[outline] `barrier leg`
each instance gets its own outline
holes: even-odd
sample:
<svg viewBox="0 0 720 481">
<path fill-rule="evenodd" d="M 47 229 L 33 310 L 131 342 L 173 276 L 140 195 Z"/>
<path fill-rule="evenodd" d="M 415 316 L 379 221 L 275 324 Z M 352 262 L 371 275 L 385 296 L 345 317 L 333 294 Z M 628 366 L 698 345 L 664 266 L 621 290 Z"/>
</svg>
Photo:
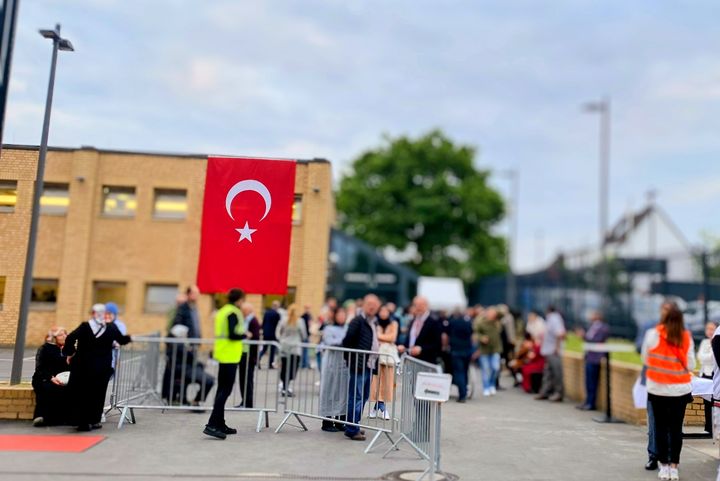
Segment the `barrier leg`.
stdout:
<svg viewBox="0 0 720 481">
<path fill-rule="evenodd" d="M 367 454 L 369 453 L 383 433 L 383 431 L 377 431 L 367 448 L 365 449 L 364 453 Z"/>
<path fill-rule="evenodd" d="M 256 433 L 260 433 L 262 429 L 263 419 L 267 413 L 261 410 L 258 414 L 258 418 L 256 428 Z"/>
<path fill-rule="evenodd" d="M 121 429 L 123 425 L 126 420 L 131 424 L 135 424 L 136 422 L 133 409 L 125 406 L 122 410 L 119 422 L 118 423 L 117 429 Z"/>
<path fill-rule="evenodd" d="M 394 446 L 395 442 L 389 433 L 384 431 L 378 431 L 364 452 L 365 454 L 369 454 L 375 446 L 375 443 L 379 441 L 383 434 L 384 434 L 387 439 L 386 443 L 388 443 Z"/>
</svg>

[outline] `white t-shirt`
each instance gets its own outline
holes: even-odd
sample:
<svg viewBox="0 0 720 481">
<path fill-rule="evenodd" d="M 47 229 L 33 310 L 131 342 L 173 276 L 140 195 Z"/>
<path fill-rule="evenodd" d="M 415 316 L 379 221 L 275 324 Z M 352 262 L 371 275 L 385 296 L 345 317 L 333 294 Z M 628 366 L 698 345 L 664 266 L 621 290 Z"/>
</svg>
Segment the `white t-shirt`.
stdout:
<svg viewBox="0 0 720 481">
<path fill-rule="evenodd" d="M 562 316 L 556 312 L 552 312 L 547 315 L 545 327 L 546 329 L 542 342 L 540 352 L 542 356 L 548 356 L 556 353 L 560 354 L 562 350 L 562 341 L 560 338 L 565 335 L 566 332 Z"/>
</svg>

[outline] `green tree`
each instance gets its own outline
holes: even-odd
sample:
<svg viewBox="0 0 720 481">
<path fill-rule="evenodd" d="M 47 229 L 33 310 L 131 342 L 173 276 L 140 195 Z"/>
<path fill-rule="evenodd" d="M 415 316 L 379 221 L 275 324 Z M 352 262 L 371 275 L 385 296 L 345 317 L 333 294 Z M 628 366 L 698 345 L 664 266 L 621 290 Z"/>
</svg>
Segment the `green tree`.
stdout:
<svg viewBox="0 0 720 481">
<path fill-rule="evenodd" d="M 469 283 L 479 277 L 507 271 L 506 244 L 504 239 L 492 233 L 494 227 L 504 216 L 504 205 L 501 195 L 487 184 L 489 172 L 476 169 L 473 165 L 475 150 L 472 146 L 455 144 L 440 131 L 435 130 L 417 139 L 403 137 L 393 138 L 385 137 L 383 145 L 360 155 L 353 163 L 351 171 L 341 179 L 337 200 L 340 228 L 378 247 L 393 247 L 401 251 L 417 253 L 408 264 L 423 275 L 459 277 Z"/>
</svg>

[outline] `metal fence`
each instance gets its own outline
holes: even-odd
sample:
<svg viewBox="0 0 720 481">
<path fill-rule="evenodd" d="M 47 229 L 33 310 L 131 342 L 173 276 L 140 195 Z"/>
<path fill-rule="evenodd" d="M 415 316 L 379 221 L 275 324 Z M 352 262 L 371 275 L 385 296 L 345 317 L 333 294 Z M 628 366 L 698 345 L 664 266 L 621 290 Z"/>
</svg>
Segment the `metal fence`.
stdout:
<svg viewBox="0 0 720 481">
<path fill-rule="evenodd" d="M 419 372 L 442 373 L 440 366 L 419 360 L 409 356 L 405 355 L 401 358 L 398 394 L 400 401 L 400 417 L 395 434 L 397 438 L 386 452 L 385 457 L 403 442 L 407 443 L 422 457 L 428 460 L 433 459 L 437 470 L 440 470 L 440 448 L 439 450 L 441 418 L 439 406 L 433 402 L 417 400 L 414 395 L 417 376 Z"/>
<path fill-rule="evenodd" d="M 112 389 L 110 408 L 121 412 L 118 429 L 126 422 L 135 423 L 134 409 L 211 411 L 219 364 L 210 355 L 214 340 L 176 338 L 172 337 L 133 337 L 132 343 L 122 348 L 119 357 Z M 238 379 L 227 411 L 258 412 L 257 431 L 269 426 L 268 413 L 278 411 L 279 396 L 278 389 L 279 375 L 277 370 L 260 369 L 259 360 L 261 349 L 266 347 L 278 349 L 279 345 L 272 341 L 251 341 L 243 341 L 245 349 L 238 373 Z"/>
<path fill-rule="evenodd" d="M 375 431 L 374 437 L 365 452 L 370 452 L 383 433 L 392 442 L 391 434 L 399 412 L 396 393 L 398 360 L 384 353 L 303 343 L 283 346 L 281 353 L 281 365 L 282 395 L 285 417 L 275 431 L 279 432 L 293 417 L 299 424 L 301 429 L 308 430 L 302 418 L 312 418 L 343 426 L 350 426 Z M 302 369 L 299 365 L 303 358 L 316 360 L 315 364 Z M 348 408 L 355 405 L 355 409 Z"/>
</svg>

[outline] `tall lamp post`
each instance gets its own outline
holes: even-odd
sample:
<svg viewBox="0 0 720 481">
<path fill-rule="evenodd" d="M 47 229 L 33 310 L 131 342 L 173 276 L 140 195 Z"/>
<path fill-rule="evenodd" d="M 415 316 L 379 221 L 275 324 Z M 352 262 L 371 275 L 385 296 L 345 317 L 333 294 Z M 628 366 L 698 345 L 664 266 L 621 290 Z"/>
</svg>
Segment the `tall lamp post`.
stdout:
<svg viewBox="0 0 720 481">
<path fill-rule="evenodd" d="M 510 210 L 511 214 L 510 229 L 510 239 L 508 253 L 508 265 L 509 271 L 506 284 L 506 303 L 510 309 L 514 307 L 517 301 L 517 280 L 516 273 L 514 269 L 517 246 L 518 220 L 519 177 L 519 171 L 514 169 L 500 171 L 500 174 L 509 179 L 511 184 L 510 189 Z"/>
<path fill-rule="evenodd" d="M 32 278 L 38 223 L 40 200 L 43 190 L 43 183 L 47 149 L 55 75 L 58 51 L 75 51 L 70 41 L 60 36 L 60 25 L 56 24 L 55 30 L 40 30 L 39 33 L 45 38 L 52 40 L 53 46 L 49 81 L 43 126 L 34 191 L 29 235 L 24 274 L 20 309 L 15 340 L 14 353 L 11 374 L 11 384 L 20 384 L 22 376 L 22 368 L 26 335 L 27 320 L 32 288 Z"/>
<path fill-rule="evenodd" d="M 599 101 L 589 102 L 584 105 L 584 111 L 591 113 L 596 113 L 600 114 L 599 131 L 599 159 L 600 163 L 599 174 L 599 209 L 600 249 L 601 257 L 599 287 L 601 298 L 601 307 L 604 314 L 608 307 L 608 291 L 609 277 L 606 246 L 606 237 L 609 226 L 609 174 L 610 152 L 610 97 L 605 97 Z"/>
</svg>

